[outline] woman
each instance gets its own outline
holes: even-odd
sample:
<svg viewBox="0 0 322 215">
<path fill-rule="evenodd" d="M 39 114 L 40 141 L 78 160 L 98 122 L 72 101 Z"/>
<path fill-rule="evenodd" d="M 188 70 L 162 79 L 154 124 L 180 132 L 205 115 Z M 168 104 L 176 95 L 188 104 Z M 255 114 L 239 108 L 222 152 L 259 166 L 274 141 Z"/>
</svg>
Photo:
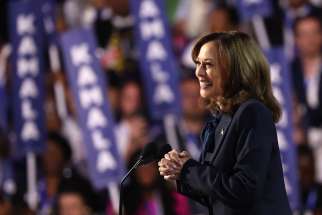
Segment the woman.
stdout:
<svg viewBox="0 0 322 215">
<path fill-rule="evenodd" d="M 196 64 L 196 73 L 200 86 L 200 93 L 213 115 L 213 119 L 207 122 L 201 136 L 204 145 L 199 162 L 194 160 L 184 151 L 180 153 L 174 150 L 170 151 L 158 164 L 160 174 L 167 180 L 176 180 L 178 191 L 208 207 L 209 214 L 230 215 L 290 215 L 291 213 L 285 189 L 275 126 L 281 115 L 281 109 L 273 95 L 270 81 L 269 66 L 259 48 L 249 36 L 240 32 L 228 32 L 226 33 L 212 33 L 201 38 L 195 45 L 192 52 L 193 59 Z"/>
</svg>

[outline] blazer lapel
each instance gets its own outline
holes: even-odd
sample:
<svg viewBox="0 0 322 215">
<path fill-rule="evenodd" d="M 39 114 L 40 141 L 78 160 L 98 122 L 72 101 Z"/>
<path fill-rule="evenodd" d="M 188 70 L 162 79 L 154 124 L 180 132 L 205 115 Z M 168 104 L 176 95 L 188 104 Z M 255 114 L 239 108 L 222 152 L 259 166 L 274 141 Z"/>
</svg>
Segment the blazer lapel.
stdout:
<svg viewBox="0 0 322 215">
<path fill-rule="evenodd" d="M 223 140 L 228 130 L 228 128 L 230 124 L 232 119 L 230 115 L 226 114 L 223 114 L 219 123 L 216 129 L 215 134 L 215 147 L 213 155 L 214 155 L 213 157 L 215 158 L 218 152 L 221 147 Z"/>
</svg>

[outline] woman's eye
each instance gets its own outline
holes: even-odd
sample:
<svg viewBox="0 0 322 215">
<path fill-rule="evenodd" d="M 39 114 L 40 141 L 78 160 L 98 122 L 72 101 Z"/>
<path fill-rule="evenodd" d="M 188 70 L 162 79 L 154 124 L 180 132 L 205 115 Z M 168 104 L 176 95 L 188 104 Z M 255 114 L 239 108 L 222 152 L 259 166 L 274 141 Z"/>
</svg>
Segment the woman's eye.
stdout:
<svg viewBox="0 0 322 215">
<path fill-rule="evenodd" d="M 205 65 L 208 69 L 209 68 L 213 66 L 211 63 L 205 63 Z"/>
</svg>

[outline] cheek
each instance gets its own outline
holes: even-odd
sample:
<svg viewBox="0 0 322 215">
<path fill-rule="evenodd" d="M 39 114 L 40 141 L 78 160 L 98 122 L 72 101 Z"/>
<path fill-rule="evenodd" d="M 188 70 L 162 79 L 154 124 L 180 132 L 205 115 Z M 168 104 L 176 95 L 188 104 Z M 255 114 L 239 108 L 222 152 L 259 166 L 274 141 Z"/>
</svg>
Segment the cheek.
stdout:
<svg viewBox="0 0 322 215">
<path fill-rule="evenodd" d="M 212 77 L 213 89 L 215 91 L 216 95 L 220 95 L 220 97 L 223 93 L 223 85 L 221 77 L 218 76 L 220 75 L 216 75 Z"/>
<path fill-rule="evenodd" d="M 218 72 L 213 70 L 211 70 L 207 72 L 207 76 L 210 81 L 211 79 L 212 84 L 213 82 L 214 87 L 216 87 L 217 88 L 221 81 L 219 80 L 221 80 L 220 76 Z"/>
</svg>

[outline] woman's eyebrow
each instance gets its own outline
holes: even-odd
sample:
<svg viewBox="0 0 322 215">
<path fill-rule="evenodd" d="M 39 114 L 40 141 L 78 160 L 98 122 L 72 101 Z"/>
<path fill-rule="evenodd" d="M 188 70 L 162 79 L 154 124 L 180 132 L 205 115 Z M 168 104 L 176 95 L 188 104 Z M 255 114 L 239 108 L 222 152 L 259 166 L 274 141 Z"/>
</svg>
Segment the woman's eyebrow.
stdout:
<svg viewBox="0 0 322 215">
<path fill-rule="evenodd" d="M 203 61 L 204 62 L 209 61 L 213 61 L 213 59 L 212 58 L 208 58 L 200 59 L 199 57 L 194 60 L 196 61 Z"/>
<path fill-rule="evenodd" d="M 202 60 L 205 62 L 212 62 L 214 60 L 211 58 L 206 58 Z"/>
</svg>

